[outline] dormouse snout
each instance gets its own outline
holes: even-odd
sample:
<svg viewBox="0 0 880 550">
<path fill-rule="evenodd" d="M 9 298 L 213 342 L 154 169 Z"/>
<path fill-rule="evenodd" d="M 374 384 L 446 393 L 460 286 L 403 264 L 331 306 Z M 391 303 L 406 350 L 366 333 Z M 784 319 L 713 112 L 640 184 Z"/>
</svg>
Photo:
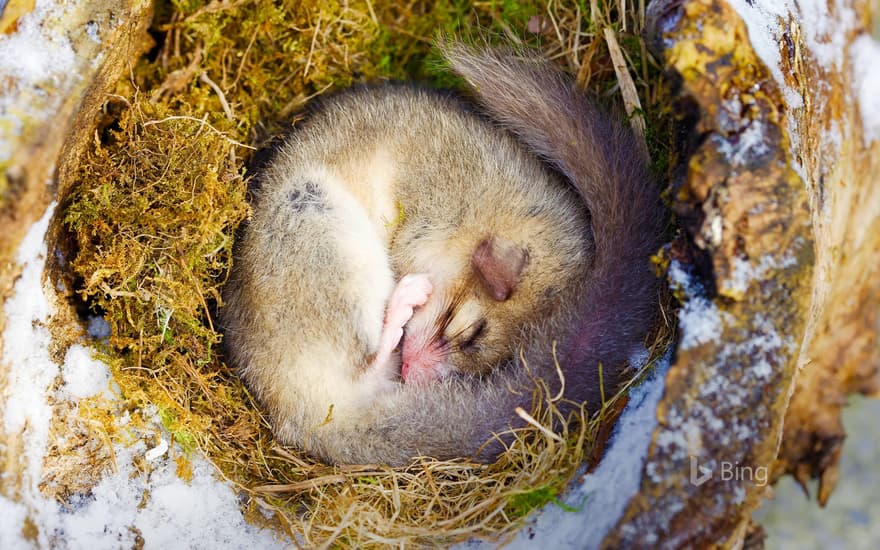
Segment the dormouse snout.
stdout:
<svg viewBox="0 0 880 550">
<path fill-rule="evenodd" d="M 452 371 L 445 361 L 445 348 L 447 344 L 442 338 L 426 342 L 419 342 L 413 339 L 408 340 L 404 337 L 401 353 L 402 359 L 401 376 L 405 384 L 426 384 L 447 374 Z"/>
</svg>

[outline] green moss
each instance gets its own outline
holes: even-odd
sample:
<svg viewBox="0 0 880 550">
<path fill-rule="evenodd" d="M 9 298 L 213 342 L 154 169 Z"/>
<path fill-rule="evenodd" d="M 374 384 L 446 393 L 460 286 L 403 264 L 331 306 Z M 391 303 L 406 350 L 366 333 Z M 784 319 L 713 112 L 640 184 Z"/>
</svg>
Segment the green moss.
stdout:
<svg viewBox="0 0 880 550">
<path fill-rule="evenodd" d="M 566 505 L 557 498 L 561 488 L 549 485 L 545 485 L 536 489 L 511 496 L 505 508 L 505 512 L 515 517 L 525 517 L 532 511 L 541 508 L 547 504 L 552 502 L 567 512 L 575 512 L 579 509 Z"/>
<path fill-rule="evenodd" d="M 172 409 L 160 408 L 158 414 L 162 424 L 171 434 L 174 441 L 179 444 L 184 451 L 188 454 L 196 450 L 197 446 L 197 442 L 195 436 L 185 429 L 181 428 L 182 425 L 179 418 Z"/>
</svg>

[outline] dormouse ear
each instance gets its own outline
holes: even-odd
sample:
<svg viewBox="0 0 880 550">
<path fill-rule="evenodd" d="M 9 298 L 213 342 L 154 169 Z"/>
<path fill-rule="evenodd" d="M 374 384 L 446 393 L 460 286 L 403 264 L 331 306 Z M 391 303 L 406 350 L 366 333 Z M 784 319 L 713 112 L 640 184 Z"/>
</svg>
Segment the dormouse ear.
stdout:
<svg viewBox="0 0 880 550">
<path fill-rule="evenodd" d="M 472 255 L 472 264 L 480 280 L 490 295 L 497 301 L 506 301 L 521 279 L 522 272 L 528 261 L 528 254 L 525 249 L 504 239 L 492 236 L 480 242 Z"/>
</svg>

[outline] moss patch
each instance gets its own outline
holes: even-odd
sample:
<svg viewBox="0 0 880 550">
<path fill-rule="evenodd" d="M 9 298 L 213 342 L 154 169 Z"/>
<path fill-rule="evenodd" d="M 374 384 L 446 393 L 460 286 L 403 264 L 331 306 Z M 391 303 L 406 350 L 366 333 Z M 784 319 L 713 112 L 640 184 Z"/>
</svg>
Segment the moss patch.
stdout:
<svg viewBox="0 0 880 550">
<path fill-rule="evenodd" d="M 95 143 L 81 161 L 76 182 L 61 208 L 71 239 L 69 258 L 80 296 L 112 325 L 112 335 L 103 351 L 129 407 L 157 406 L 164 425 L 185 450 L 199 449 L 249 495 L 245 506 L 252 520 L 265 522 L 262 510 L 274 511 L 271 523 L 299 536 L 307 545 L 446 544 L 472 537 L 498 537 L 510 532 L 530 510 L 554 499 L 586 456 L 594 456 L 597 436 L 617 410 L 615 396 L 595 419 L 575 418 L 560 443 L 535 429 L 523 430 L 514 446 L 494 465 L 418 460 L 406 468 L 329 467 L 277 446 L 247 391 L 217 355 L 220 338 L 210 319 L 228 272 L 235 229 L 246 216 L 247 163 L 255 149 L 292 124 L 299 109 L 314 95 L 376 78 L 426 81 L 435 85 L 455 85 L 457 81 L 442 69 L 430 42 L 438 31 L 520 42 L 535 46 L 579 76 L 578 81 L 612 104 L 617 101 L 614 71 L 600 30 L 609 26 L 617 30 L 647 115 L 649 147 L 660 170 L 667 166 L 669 120 L 659 108 L 667 98 L 657 67 L 637 37 L 643 15 L 629 11 L 624 18 L 611 6 L 580 1 L 565 8 L 540 1 L 469 2 L 444 0 L 399 4 L 395 2 L 242 1 L 225 3 L 177 0 L 159 3 L 151 32 L 158 43 L 107 101 Z M 554 413 L 552 405 L 543 399 L 532 415 L 546 426 Z M 657 339 L 657 349 L 666 347 L 668 326 Z M 178 456 L 178 470 L 186 476 L 186 460 Z"/>
</svg>

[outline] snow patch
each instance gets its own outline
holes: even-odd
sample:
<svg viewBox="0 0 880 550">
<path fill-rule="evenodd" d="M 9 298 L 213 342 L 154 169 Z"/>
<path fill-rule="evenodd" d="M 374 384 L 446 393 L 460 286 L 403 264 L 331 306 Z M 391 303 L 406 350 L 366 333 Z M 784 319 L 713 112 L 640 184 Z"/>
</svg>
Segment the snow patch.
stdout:
<svg viewBox="0 0 880 550">
<path fill-rule="evenodd" d="M 790 251 L 785 254 L 781 260 L 777 261 L 775 257 L 769 254 L 762 256 L 756 266 L 749 259 L 737 256 L 732 261 L 732 268 L 730 276 L 719 282 L 720 293 L 739 299 L 744 295 L 753 281 L 766 279 L 769 271 L 791 268 L 797 264 L 797 258 Z"/>
<path fill-rule="evenodd" d="M 745 23 L 752 47 L 757 55 L 764 63 L 783 95 L 787 108 L 785 109 L 787 124 L 790 130 L 788 134 L 791 147 L 791 165 L 803 182 L 810 181 L 802 165 L 798 160 L 801 156 L 801 145 L 799 141 L 798 121 L 794 114 L 795 110 L 802 108 L 804 104 L 804 97 L 786 82 L 782 69 L 781 45 L 790 43 L 791 39 L 785 36 L 789 13 L 793 12 L 792 2 L 788 0 L 781 0 L 761 2 L 754 2 L 750 0 L 729 0 L 730 5 L 737 11 Z"/>
<path fill-rule="evenodd" d="M 824 66 L 841 70 L 843 62 L 848 30 L 854 27 L 857 22 L 857 16 L 855 12 L 846 2 L 829 0 L 796 0 L 793 4 L 792 13 L 800 13 L 800 24 L 806 43 L 816 60 Z"/>
<path fill-rule="evenodd" d="M 761 158 L 772 152 L 764 140 L 766 131 L 763 124 L 758 121 L 752 120 L 744 130 L 737 134 L 723 138 L 719 135 L 713 135 L 712 140 L 731 165 L 738 167 L 743 167 L 747 168 L 754 163 L 759 162 Z"/>
<path fill-rule="evenodd" d="M 785 99 L 786 107 L 785 111 L 791 148 L 791 167 L 808 186 L 811 181 L 801 162 L 802 150 L 798 121 L 795 112 L 804 106 L 804 100 L 800 93 L 786 82 L 782 66 L 782 48 L 795 47 L 793 33 L 788 30 L 796 25 L 807 48 L 807 63 L 816 62 L 821 68 L 840 71 L 843 67 L 845 47 L 850 33 L 859 22 L 856 12 L 843 0 L 774 0 L 759 2 L 751 0 L 729 0 L 730 5 L 739 13 L 747 28 L 750 43 L 757 54 L 767 67 Z M 873 63 L 867 63 L 862 70 L 866 76 L 872 72 Z M 873 95 L 867 95 L 876 104 L 879 88 L 875 85 Z M 876 74 L 869 77 L 876 80 Z"/>
<path fill-rule="evenodd" d="M 74 399 L 83 399 L 94 395 L 103 394 L 107 397 L 111 397 L 109 391 L 110 373 L 104 364 L 92 358 L 91 350 L 75 343 L 68 349 L 61 371 L 64 382 L 62 389 L 63 394 Z"/>
<path fill-rule="evenodd" d="M 803 106 L 802 98 L 787 85 L 782 71 L 780 46 L 791 42 L 792 38 L 788 33 L 790 15 L 794 18 L 813 58 L 824 67 L 838 69 L 842 68 L 844 47 L 847 42 L 847 32 L 857 24 L 857 15 L 844 1 L 826 0 L 781 0 L 758 2 L 747 0 L 729 0 L 730 5 L 736 10 L 746 25 L 752 47 L 770 71 L 774 79 L 783 91 L 790 110 Z"/>
<path fill-rule="evenodd" d="M 100 44 L 101 42 L 100 35 L 100 31 L 98 23 L 94 21 L 89 21 L 86 25 L 86 33 L 89 38 L 94 42 Z"/>
<path fill-rule="evenodd" d="M 880 71 L 876 68 L 880 60 L 880 44 L 869 35 L 863 34 L 856 39 L 850 46 L 850 55 L 852 60 L 853 80 L 853 90 L 858 101 L 862 120 L 864 145 L 868 146 L 874 141 L 880 138 Z"/>
<path fill-rule="evenodd" d="M 746 258 L 734 257 L 732 264 L 732 272 L 730 278 L 723 283 L 729 293 L 741 296 L 745 294 L 752 280 L 758 279 L 758 273 L 753 269 L 751 264 Z"/>
<path fill-rule="evenodd" d="M 683 351 L 714 341 L 722 331 L 724 326 L 723 315 L 717 306 L 703 297 L 696 297 L 688 300 L 678 313 L 682 338 L 680 346 Z"/>
<path fill-rule="evenodd" d="M 45 23 L 48 19 L 61 16 L 65 8 L 54 0 L 38 0 L 32 12 L 24 15 L 18 20 L 17 32 L 0 37 L 0 71 L 4 76 L 13 78 L 24 85 L 38 85 L 46 83 L 58 84 L 75 65 L 75 53 L 67 37 L 48 28 Z"/>
<path fill-rule="evenodd" d="M 138 458 L 147 452 L 143 440 L 129 447 L 117 447 L 115 452 L 119 466 L 118 473 L 106 476 L 93 490 L 91 495 L 71 502 L 72 511 L 63 513 L 56 507 L 55 543 L 62 548 L 134 548 L 141 539 L 145 550 L 171 548 L 214 549 L 280 548 L 286 545 L 268 531 L 260 530 L 245 523 L 238 507 L 237 498 L 230 486 L 216 481 L 213 466 L 203 459 L 193 459 L 193 478 L 189 484 L 176 477 L 174 461 L 166 458 L 151 463 L 151 471 L 145 473 L 134 466 Z"/>
<path fill-rule="evenodd" d="M 152 462 L 163 456 L 168 452 L 169 448 L 168 442 L 165 438 L 161 438 L 158 445 L 148 450 L 144 455 L 146 460 Z"/>
<path fill-rule="evenodd" d="M 56 203 L 52 203 L 39 221 L 33 224 L 23 240 L 16 254 L 16 260 L 22 267 L 22 272 L 5 304 L 6 326 L 3 335 L 3 360 L 7 369 L 6 386 L 3 390 L 3 431 L 10 436 L 21 434 L 23 444 L 22 457 L 24 471 L 22 482 L 25 502 L 38 491 L 43 455 L 47 444 L 49 423 L 53 413 L 45 398 L 58 372 L 58 367 L 50 360 L 48 350 L 49 334 L 46 324 L 52 310 L 42 288 L 42 274 L 46 256 L 46 248 L 43 239 Z M 10 464 L 7 468 L 16 467 Z"/>
<path fill-rule="evenodd" d="M 702 287 L 686 270 L 680 262 L 673 260 L 670 265 L 669 276 L 672 285 L 684 293 L 686 298 L 678 313 L 681 338 L 680 348 L 684 350 L 693 348 L 715 340 L 722 331 L 725 325 L 726 314 L 704 296 L 705 292 Z"/>
<path fill-rule="evenodd" d="M 87 333 L 93 338 L 99 340 L 109 338 L 111 335 L 111 328 L 108 322 L 102 317 L 98 315 L 93 315 L 88 317 Z"/>
</svg>

